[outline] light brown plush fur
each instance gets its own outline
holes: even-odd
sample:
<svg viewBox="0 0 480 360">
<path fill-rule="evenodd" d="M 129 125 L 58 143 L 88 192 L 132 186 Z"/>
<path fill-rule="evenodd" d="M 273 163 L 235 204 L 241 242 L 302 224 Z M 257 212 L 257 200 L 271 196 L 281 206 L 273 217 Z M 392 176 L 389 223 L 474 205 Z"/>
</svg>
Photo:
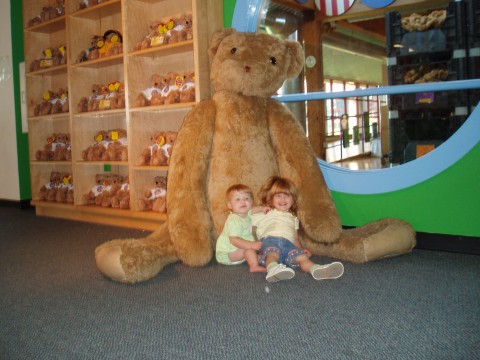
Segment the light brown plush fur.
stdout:
<svg viewBox="0 0 480 360">
<path fill-rule="evenodd" d="M 212 57 L 211 82 L 216 91 L 212 98 L 202 101 L 187 115 L 177 138 L 168 173 L 168 218 L 155 232 L 143 239 L 116 240 L 105 243 L 96 249 L 96 265 L 105 275 L 117 281 L 128 283 L 143 281 L 155 276 L 164 266 L 179 260 L 190 266 L 203 266 L 211 261 L 217 237 L 226 219 L 224 194 L 229 185 L 243 183 L 250 186 L 256 194 L 263 183 L 272 175 L 280 175 L 291 179 L 299 189 L 298 214 L 301 224 L 302 243 L 314 253 L 355 262 L 364 262 L 411 251 L 415 244 L 415 233 L 407 223 L 393 219 L 381 220 L 353 230 L 343 231 L 338 214 L 311 147 L 300 124 L 287 108 L 271 97 L 287 78 L 295 78 L 303 68 L 302 46 L 297 42 L 280 40 L 265 34 L 241 33 L 226 29 L 214 35 L 209 52 Z"/>
</svg>

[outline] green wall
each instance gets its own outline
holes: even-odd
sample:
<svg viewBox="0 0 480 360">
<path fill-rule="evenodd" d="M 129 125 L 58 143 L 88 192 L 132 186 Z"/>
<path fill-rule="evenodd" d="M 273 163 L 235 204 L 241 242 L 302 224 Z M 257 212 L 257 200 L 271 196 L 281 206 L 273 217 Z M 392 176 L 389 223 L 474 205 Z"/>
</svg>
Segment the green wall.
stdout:
<svg viewBox="0 0 480 360">
<path fill-rule="evenodd" d="M 223 5 L 224 23 L 224 27 L 227 28 L 231 27 L 234 11 L 236 3 L 236 0 L 223 0 Z"/>
<path fill-rule="evenodd" d="M 12 54 L 13 79 L 15 99 L 15 117 L 16 127 L 17 147 L 20 196 L 20 201 L 31 199 L 30 170 L 28 147 L 28 133 L 22 133 L 22 127 L 19 70 L 19 64 L 24 61 L 24 48 L 23 29 L 22 1 L 11 0 L 10 3 L 11 14 Z"/>
<path fill-rule="evenodd" d="M 436 176 L 424 182 L 399 191 L 373 195 L 362 195 L 331 192 L 344 225 L 358 226 L 374 220 L 386 217 L 392 217 L 407 220 L 418 232 L 436 233 L 454 235 L 474 236 L 480 237 L 480 144 L 478 144 L 459 161 L 452 166 Z"/>
</svg>

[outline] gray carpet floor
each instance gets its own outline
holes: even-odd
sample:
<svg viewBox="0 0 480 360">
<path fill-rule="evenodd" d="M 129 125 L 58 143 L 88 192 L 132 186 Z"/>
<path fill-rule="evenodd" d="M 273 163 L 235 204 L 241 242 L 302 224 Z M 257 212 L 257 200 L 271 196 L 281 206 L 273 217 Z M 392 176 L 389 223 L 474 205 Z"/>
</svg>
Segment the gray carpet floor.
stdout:
<svg viewBox="0 0 480 360">
<path fill-rule="evenodd" d="M 480 258 L 474 255 L 416 250 L 411 254 L 365 264 L 345 263 L 345 275 L 337 280 L 317 281 L 299 271 L 293 280 L 272 284 L 266 283 L 263 274 L 250 274 L 246 265 L 227 267 L 213 263 L 201 268 L 191 268 L 179 263 L 166 267 L 155 279 L 136 285 L 118 284 L 103 277 L 95 268 L 94 248 L 108 239 L 144 236 L 148 232 L 34 216 L 34 211 L 0 207 L 0 359 L 291 359 L 480 359 Z M 316 256 L 318 262 L 325 263 L 333 260 Z"/>
</svg>

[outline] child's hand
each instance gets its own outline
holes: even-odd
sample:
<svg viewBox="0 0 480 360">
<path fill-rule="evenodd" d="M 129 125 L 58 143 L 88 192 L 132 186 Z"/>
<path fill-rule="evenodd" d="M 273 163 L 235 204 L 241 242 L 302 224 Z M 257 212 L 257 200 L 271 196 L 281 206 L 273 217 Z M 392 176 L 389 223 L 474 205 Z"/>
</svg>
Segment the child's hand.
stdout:
<svg viewBox="0 0 480 360">
<path fill-rule="evenodd" d="M 312 255 L 311 251 L 307 249 L 302 249 L 304 253 L 307 257 L 311 257 Z"/>
<path fill-rule="evenodd" d="M 253 241 L 251 245 L 251 249 L 257 251 L 259 251 L 262 245 L 262 242 L 258 241 Z"/>
<path fill-rule="evenodd" d="M 271 209 L 271 208 L 266 206 L 260 205 L 259 206 L 255 206 L 251 209 L 251 213 L 253 214 L 262 213 L 267 214 Z"/>
</svg>

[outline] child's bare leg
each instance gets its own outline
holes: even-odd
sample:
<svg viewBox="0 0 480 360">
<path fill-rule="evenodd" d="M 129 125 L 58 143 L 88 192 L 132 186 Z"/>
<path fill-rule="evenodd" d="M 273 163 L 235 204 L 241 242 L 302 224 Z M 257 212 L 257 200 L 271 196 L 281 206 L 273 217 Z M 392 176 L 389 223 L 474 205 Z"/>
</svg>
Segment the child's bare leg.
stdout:
<svg viewBox="0 0 480 360">
<path fill-rule="evenodd" d="M 259 266 L 258 256 L 255 250 L 245 250 L 244 255 L 245 255 L 245 259 L 249 267 L 250 272 L 267 272 L 266 268 L 260 265 Z"/>
<path fill-rule="evenodd" d="M 316 265 L 306 256 L 308 255 L 299 255 L 295 260 L 295 264 L 299 265 L 302 271 L 309 273 L 311 269 L 313 265 Z"/>
<path fill-rule="evenodd" d="M 245 259 L 245 250 L 241 249 L 237 249 L 227 254 L 231 262 L 236 262 L 241 261 Z"/>
<path fill-rule="evenodd" d="M 279 254 L 275 253 L 271 253 L 267 255 L 265 261 L 265 266 L 267 269 L 269 265 L 273 262 L 278 263 L 279 259 Z"/>
</svg>

